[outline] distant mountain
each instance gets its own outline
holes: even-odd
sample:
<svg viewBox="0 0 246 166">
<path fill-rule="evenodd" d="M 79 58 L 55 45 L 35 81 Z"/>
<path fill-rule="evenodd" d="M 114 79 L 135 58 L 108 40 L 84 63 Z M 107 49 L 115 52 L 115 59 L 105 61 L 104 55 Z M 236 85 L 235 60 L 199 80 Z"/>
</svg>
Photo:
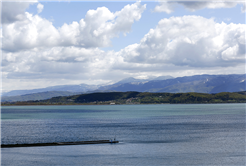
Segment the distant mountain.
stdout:
<svg viewBox="0 0 246 166">
<path fill-rule="evenodd" d="M 122 84 L 132 82 L 140 82 L 143 80 L 132 78 L 134 77 L 130 77 L 126 78 L 114 84 Z"/>
<path fill-rule="evenodd" d="M 57 91 L 74 92 L 83 92 L 90 91 L 98 89 L 98 87 L 97 85 L 93 85 L 81 84 L 79 85 L 65 85 L 53 86 L 45 88 L 29 90 L 15 90 L 5 93 L 2 94 L 2 96 L 18 96 L 28 94 L 43 92 L 53 91 Z"/>
<path fill-rule="evenodd" d="M 49 99 L 53 97 L 62 96 L 70 96 L 78 94 L 82 94 L 80 93 L 73 92 L 59 91 L 51 91 L 47 92 L 43 92 L 28 94 L 17 96 L 3 96 L 1 99 L 2 102 L 7 102 L 5 101 L 9 102 L 20 101 L 39 100 L 42 100 Z"/>
<path fill-rule="evenodd" d="M 114 84 L 132 83 L 135 82 L 147 83 L 145 82 L 156 80 L 162 80 L 171 79 L 175 77 L 169 76 L 160 76 L 158 77 L 150 77 L 147 79 L 136 79 L 132 77 L 129 77 L 122 80 Z"/>
<path fill-rule="evenodd" d="M 125 84 L 141 85 L 148 82 L 156 80 L 165 80 L 174 78 L 171 76 L 161 76 L 159 77 L 151 77 L 147 79 L 136 79 L 132 77 L 129 77 L 122 80 L 111 85 L 103 86 L 99 87 L 97 91 L 115 91 L 115 87 L 117 90 L 117 87 L 121 86 L 125 86 Z"/>
<path fill-rule="evenodd" d="M 244 91 L 246 90 L 245 85 L 245 74 L 241 74 L 243 75 L 200 75 L 181 77 L 171 79 L 163 80 L 155 80 L 149 81 L 145 83 L 141 83 L 137 84 L 132 82 L 133 83 L 126 83 L 109 87 L 108 91 L 109 90 L 123 92 L 129 91 L 148 92 L 167 92 L 176 93 L 181 92 L 179 93 L 190 92 L 210 93 L 229 92 L 235 92 Z"/>
<path fill-rule="evenodd" d="M 73 95 L 73 93 L 84 93 L 107 92 L 125 92 L 129 91 L 148 92 L 158 92 L 181 93 L 189 92 L 208 93 L 231 92 L 235 92 L 246 91 L 245 80 L 245 74 L 235 74 L 231 75 L 200 75 L 180 77 L 174 78 L 170 76 L 153 77 L 149 79 L 136 79 L 132 77 L 126 78 L 120 81 L 113 84 L 104 86 L 96 85 L 89 85 L 85 84 L 75 85 L 70 85 L 54 86 L 40 89 L 26 90 L 16 90 L 3 94 L 2 101 L 17 101 L 37 100 L 48 99 L 52 97 L 59 96 L 64 96 Z M 6 98 L 11 96 L 13 98 Z M 56 93 L 53 92 L 56 91 Z"/>
<path fill-rule="evenodd" d="M 163 80 L 165 79 L 172 78 L 174 77 L 168 76 L 162 76 L 160 77 L 156 77 L 158 78 L 153 77 L 149 79 L 136 79 L 132 77 L 126 78 L 114 84 L 104 86 L 98 85 L 90 85 L 86 84 L 74 85 L 64 85 L 52 86 L 45 88 L 36 89 L 28 90 L 15 90 L 8 92 L 2 94 L 2 96 L 18 96 L 28 94 L 38 93 L 42 92 L 57 91 L 76 92 L 81 92 L 85 93 L 86 92 L 90 92 L 97 91 L 97 92 L 101 91 L 105 91 L 109 92 L 113 90 L 109 90 L 110 88 L 119 86 L 119 85 L 127 83 L 137 83 L 135 84 L 143 83 L 147 82 L 153 79 Z"/>
<path fill-rule="evenodd" d="M 161 76 L 157 77 L 151 80 L 162 80 L 173 79 L 175 77 L 169 76 Z"/>
</svg>

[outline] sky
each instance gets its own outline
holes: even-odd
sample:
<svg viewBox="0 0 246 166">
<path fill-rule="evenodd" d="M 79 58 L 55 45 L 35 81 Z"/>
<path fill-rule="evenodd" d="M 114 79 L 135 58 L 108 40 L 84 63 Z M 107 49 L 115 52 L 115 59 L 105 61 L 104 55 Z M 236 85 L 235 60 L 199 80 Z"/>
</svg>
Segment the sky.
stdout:
<svg viewBox="0 0 246 166">
<path fill-rule="evenodd" d="M 94 85 L 112 83 L 128 77 L 140 78 L 142 79 L 154 76 L 167 76 L 179 77 L 206 74 L 245 74 L 245 32 L 246 28 L 245 21 L 245 1 L 160 1 L 71 1 L 39 1 L 33 0 L 28 2 L 14 1 L 3 1 L 1 5 L 2 11 L 0 38 L 1 38 L 1 92 L 16 90 L 42 88 L 55 85 L 90 84 Z"/>
</svg>

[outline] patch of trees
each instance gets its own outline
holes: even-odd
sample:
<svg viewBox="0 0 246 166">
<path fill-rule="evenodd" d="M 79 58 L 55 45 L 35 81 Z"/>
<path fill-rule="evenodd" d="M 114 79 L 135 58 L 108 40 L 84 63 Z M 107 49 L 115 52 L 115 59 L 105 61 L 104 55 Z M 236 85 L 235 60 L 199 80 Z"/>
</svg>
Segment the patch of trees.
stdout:
<svg viewBox="0 0 246 166">
<path fill-rule="evenodd" d="M 77 95 L 65 97 L 59 96 L 61 97 L 54 97 L 50 99 L 45 100 L 41 100 L 22 102 L 6 103 L 6 102 L 1 105 L 49 105 L 47 104 L 56 105 L 63 105 L 67 104 L 71 105 L 76 104 L 108 104 L 112 103 L 119 104 L 154 104 L 169 103 L 173 104 L 184 103 L 238 103 L 246 103 L 246 92 L 232 92 L 234 93 L 226 92 L 219 93 L 215 94 L 199 93 L 190 92 L 192 93 L 161 93 L 139 92 L 106 92 L 104 93 L 94 93 Z"/>
</svg>

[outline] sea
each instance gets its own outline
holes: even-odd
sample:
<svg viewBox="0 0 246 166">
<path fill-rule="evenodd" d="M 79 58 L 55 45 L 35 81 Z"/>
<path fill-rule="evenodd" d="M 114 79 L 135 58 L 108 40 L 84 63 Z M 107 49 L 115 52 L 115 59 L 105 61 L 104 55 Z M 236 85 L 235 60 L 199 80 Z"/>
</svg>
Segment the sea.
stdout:
<svg viewBox="0 0 246 166">
<path fill-rule="evenodd" d="M 127 165 L 154 166 L 165 165 L 169 166 L 174 165 L 221 165 L 242 166 L 246 165 L 245 144 L 245 109 L 246 103 L 239 104 L 178 104 L 124 105 L 77 105 L 55 106 L 1 106 L 1 144 L 41 143 L 64 142 L 117 139 L 120 143 L 112 144 L 100 144 L 78 145 L 34 147 L 1 148 L 1 166 L 49 166 L 106 165 Z"/>
</svg>

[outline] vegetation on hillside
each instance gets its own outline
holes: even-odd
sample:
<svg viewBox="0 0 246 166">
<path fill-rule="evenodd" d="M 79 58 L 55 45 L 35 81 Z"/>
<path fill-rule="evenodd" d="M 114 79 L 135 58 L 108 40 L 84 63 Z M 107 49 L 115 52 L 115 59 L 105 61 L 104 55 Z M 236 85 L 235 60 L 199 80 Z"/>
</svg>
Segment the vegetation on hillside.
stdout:
<svg viewBox="0 0 246 166">
<path fill-rule="evenodd" d="M 216 93 L 218 94 L 196 93 L 193 92 L 189 93 L 156 93 L 142 92 L 144 93 L 138 92 L 110 92 L 106 93 L 96 93 L 76 95 L 72 96 L 58 97 L 54 97 L 50 99 L 44 100 L 36 100 L 24 102 L 3 102 L 2 105 L 67 105 L 86 104 L 90 105 L 117 104 L 162 104 L 168 103 L 172 104 L 185 103 L 187 104 L 192 103 L 246 103 L 246 92 L 236 92 L 232 93 L 228 92 Z"/>
</svg>

